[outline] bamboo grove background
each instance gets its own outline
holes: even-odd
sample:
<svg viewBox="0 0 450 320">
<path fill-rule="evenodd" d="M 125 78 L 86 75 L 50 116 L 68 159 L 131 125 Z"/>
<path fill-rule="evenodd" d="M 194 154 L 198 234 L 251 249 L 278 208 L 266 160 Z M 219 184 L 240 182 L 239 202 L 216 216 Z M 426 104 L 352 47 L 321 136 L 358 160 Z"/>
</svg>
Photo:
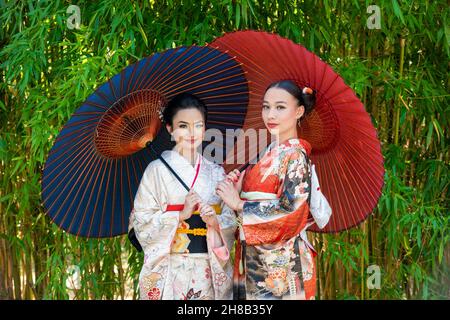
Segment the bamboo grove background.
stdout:
<svg viewBox="0 0 450 320">
<path fill-rule="evenodd" d="M 356 92 L 372 117 L 382 143 L 386 172 L 383 193 L 373 215 L 359 227 L 336 235 L 311 235 L 320 253 L 318 259 L 318 299 L 446 299 L 450 298 L 449 195 L 449 44 L 450 38 L 448 1 L 343 1 L 339 0 L 303 1 L 233 1 L 229 0 L 199 1 L 187 0 L 141 1 L 114 0 L 90 1 L 0 1 L 0 185 L 0 299 L 69 299 L 111 299 L 137 298 L 137 281 L 143 258 L 130 244 L 125 236 L 102 240 L 78 239 L 59 230 L 45 214 L 40 197 L 40 181 L 46 156 L 62 126 L 95 88 L 138 59 L 175 46 L 197 44 L 202 45 L 225 32 L 240 29 L 257 29 L 275 32 L 305 46 L 332 66 Z M 76 264 L 81 270 L 81 289 L 70 292 L 66 289 L 67 269 Z M 67 28 L 67 9 L 73 3 L 81 8 L 81 29 Z M 380 6 L 381 29 L 368 29 L 366 22 L 370 15 L 366 8 L 372 4 Z M 381 273 L 380 289 L 369 289 L 366 283 L 371 275 L 367 267 L 377 265 Z"/>
</svg>

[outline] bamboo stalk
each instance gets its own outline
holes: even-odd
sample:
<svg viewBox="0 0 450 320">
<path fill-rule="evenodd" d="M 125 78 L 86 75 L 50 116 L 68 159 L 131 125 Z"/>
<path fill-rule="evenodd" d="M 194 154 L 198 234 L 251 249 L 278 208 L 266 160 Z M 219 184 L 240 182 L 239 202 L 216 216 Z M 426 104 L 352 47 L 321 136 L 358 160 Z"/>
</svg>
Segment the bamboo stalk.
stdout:
<svg viewBox="0 0 450 320">
<path fill-rule="evenodd" d="M 323 252 L 324 254 L 324 242 L 325 240 L 323 234 L 319 234 L 319 244 L 321 249 L 319 257 L 319 267 L 321 290 L 321 299 L 326 299 L 326 280 L 325 282 L 326 275 L 324 271 L 325 269 L 325 265 L 324 260 L 325 258 Z"/>
<path fill-rule="evenodd" d="M 122 263 L 122 253 L 119 247 L 118 258 L 118 263 L 117 261 L 118 267 L 118 277 L 119 283 L 125 284 L 126 280 L 124 276 L 124 269 Z M 123 285 L 119 287 L 120 296 L 123 301 L 125 298 L 125 289 Z"/>
<path fill-rule="evenodd" d="M 353 292 L 351 287 L 352 273 L 352 268 L 349 268 L 349 270 L 347 274 L 346 275 L 345 282 L 345 286 L 346 292 L 351 293 Z M 345 236 L 348 244 L 351 245 L 351 239 L 350 234 L 348 231 Z"/>
<path fill-rule="evenodd" d="M 321 286 L 322 284 L 320 279 L 321 275 L 320 268 L 321 261 L 322 243 L 317 241 L 318 236 L 314 236 L 314 242 L 313 242 L 318 254 L 315 259 L 315 263 L 316 281 L 316 294 L 317 300 L 321 300 Z"/>
<path fill-rule="evenodd" d="M 326 283 L 326 288 L 324 291 L 324 299 L 332 299 L 331 284 L 331 276 L 332 272 L 331 271 L 332 267 L 330 265 L 331 256 L 329 254 L 328 257 L 326 261 L 326 263 L 324 263 L 324 271 L 322 274 L 324 275 L 325 279 L 324 283 Z"/>
<path fill-rule="evenodd" d="M 26 240 L 29 239 L 25 236 L 26 230 L 32 230 L 30 219 L 30 215 L 28 210 L 24 212 L 23 219 L 23 231 L 22 231 L 24 235 L 23 239 L 25 243 L 25 250 L 22 251 L 22 258 L 24 269 L 24 296 L 26 300 L 30 300 L 32 291 L 31 286 L 33 285 L 32 266 L 31 254 L 30 243 Z"/>
<path fill-rule="evenodd" d="M 8 293 L 7 272 L 7 266 L 6 239 L 0 237 L 0 299 L 8 299 Z M 5 228 L 6 230 L 4 221 L 5 219 L 5 215 L 0 215 L 0 235 L 6 235 Z M 1 161 L 0 164 L 1 181 L 3 182 L 3 175 L 4 169 Z M 0 212 L 5 212 L 3 202 L 0 202 Z M 3 189 L 0 189 L 0 197 L 3 197 Z"/>
<path fill-rule="evenodd" d="M 331 267 L 331 271 L 330 288 L 330 299 L 335 300 L 336 300 L 336 266 L 334 262 L 333 266 L 329 266 Z"/>
<path fill-rule="evenodd" d="M 8 293 L 7 272 L 7 267 L 6 260 L 7 262 L 6 256 L 7 258 L 6 251 L 6 243 L 5 239 L 0 239 L 0 300 L 3 299 L 8 299 L 9 294 Z M 5 234 L 4 230 L 3 215 L 0 219 L 0 234 Z M 0 212 L 3 212 L 2 208 L 3 210 L 1 203 L 0 206 Z"/>
<path fill-rule="evenodd" d="M 360 273 L 359 278 L 360 276 L 359 291 L 361 296 L 361 300 L 366 300 L 367 298 L 366 287 L 367 289 L 366 282 L 366 270 L 368 265 L 367 264 L 365 258 L 365 254 L 367 239 L 367 233 L 366 229 L 367 229 L 366 223 L 367 225 L 367 220 L 362 223 L 360 228 L 362 232 L 360 236 L 361 237 L 359 241 L 360 253 L 359 265 L 360 267 Z"/>
<path fill-rule="evenodd" d="M 21 268 L 19 259 L 21 258 L 17 256 L 16 249 L 13 244 L 10 244 L 10 266 L 12 271 L 12 275 L 14 292 L 14 299 L 18 300 L 22 299 L 21 283 L 20 268 Z M 10 220 L 9 224 L 12 228 L 12 233 L 9 233 L 15 237 L 17 236 L 17 231 L 16 222 L 14 218 L 15 217 L 10 216 Z"/>
<path fill-rule="evenodd" d="M 402 38 L 400 40 L 400 53 L 399 74 L 399 79 L 402 79 L 403 75 L 404 56 L 405 50 L 405 43 L 406 39 Z M 400 118 L 400 109 L 399 104 L 396 108 L 395 115 L 395 129 L 394 134 L 395 132 L 394 144 L 398 145 L 399 134 Z"/>
<path fill-rule="evenodd" d="M 6 276 L 7 278 L 7 284 L 8 298 L 10 299 L 14 299 L 14 293 L 13 274 L 13 266 L 12 257 L 10 254 L 10 250 L 7 245 L 6 247 L 7 259 L 8 260 L 6 264 L 7 268 Z"/>
<path fill-rule="evenodd" d="M 34 261 L 34 271 L 36 278 L 40 275 L 45 272 L 45 265 L 44 263 L 47 259 L 47 249 L 43 246 L 41 246 L 41 240 L 43 237 L 43 232 L 44 228 L 41 229 L 42 223 L 45 219 L 41 219 L 40 223 L 36 227 L 36 228 L 40 227 L 32 234 L 32 238 L 34 246 L 34 250 L 32 250 L 32 257 Z M 45 277 L 38 285 L 36 282 L 36 288 L 37 300 L 43 297 L 46 285 L 46 281 L 47 277 Z"/>
</svg>

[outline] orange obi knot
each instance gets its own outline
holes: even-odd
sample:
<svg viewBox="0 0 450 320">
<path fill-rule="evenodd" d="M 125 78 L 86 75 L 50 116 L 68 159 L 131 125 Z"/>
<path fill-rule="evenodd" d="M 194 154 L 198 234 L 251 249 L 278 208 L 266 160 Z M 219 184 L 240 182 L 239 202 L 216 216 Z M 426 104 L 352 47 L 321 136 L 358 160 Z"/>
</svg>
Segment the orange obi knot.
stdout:
<svg viewBox="0 0 450 320">
<path fill-rule="evenodd" d="M 177 233 L 182 233 L 197 236 L 206 236 L 207 232 L 207 228 L 191 228 L 193 229 L 185 228 L 178 228 L 176 232 Z M 167 206 L 166 211 L 179 211 L 183 210 L 184 206 L 184 204 L 170 204 L 168 205 Z M 221 205 L 219 204 L 214 204 L 210 205 L 218 215 L 221 214 Z M 196 210 L 193 213 L 193 215 L 201 215 L 200 211 Z M 187 220 L 188 221 L 192 221 L 193 217 L 192 217 Z M 196 217 L 196 219 L 201 219 L 198 217 Z"/>
</svg>

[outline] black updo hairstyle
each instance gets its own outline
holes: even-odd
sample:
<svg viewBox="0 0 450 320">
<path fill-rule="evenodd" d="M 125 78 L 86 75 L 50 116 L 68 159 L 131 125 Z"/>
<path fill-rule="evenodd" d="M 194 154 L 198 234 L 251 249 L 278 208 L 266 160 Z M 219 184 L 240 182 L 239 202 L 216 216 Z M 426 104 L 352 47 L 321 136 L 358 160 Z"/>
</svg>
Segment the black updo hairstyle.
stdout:
<svg viewBox="0 0 450 320">
<path fill-rule="evenodd" d="M 207 108 L 203 101 L 194 95 L 189 93 L 181 93 L 173 97 L 164 109 L 162 113 L 163 121 L 171 126 L 173 125 L 173 119 L 177 112 L 181 110 L 187 109 L 191 109 L 193 108 L 199 110 L 202 114 L 203 118 L 206 124 L 207 112 Z"/>
<path fill-rule="evenodd" d="M 282 80 L 271 84 L 266 90 L 267 91 L 272 88 L 279 88 L 285 90 L 293 96 L 299 101 L 297 105 L 303 105 L 305 109 L 305 115 L 307 115 L 313 110 L 316 99 L 316 92 L 308 87 L 304 87 L 303 90 L 298 87 L 296 83 L 292 80 Z"/>
</svg>

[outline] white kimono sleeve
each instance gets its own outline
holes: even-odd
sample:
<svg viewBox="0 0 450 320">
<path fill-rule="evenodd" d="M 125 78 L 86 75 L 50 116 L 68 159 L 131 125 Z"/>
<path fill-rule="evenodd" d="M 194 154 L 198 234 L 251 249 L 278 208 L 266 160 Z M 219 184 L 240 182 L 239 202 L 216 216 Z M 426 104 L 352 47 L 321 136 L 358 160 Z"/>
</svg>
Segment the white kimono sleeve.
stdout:
<svg viewBox="0 0 450 320">
<path fill-rule="evenodd" d="M 209 246 L 212 250 L 221 266 L 224 267 L 229 261 L 231 251 L 233 247 L 235 238 L 234 234 L 236 229 L 236 218 L 233 210 L 232 210 L 221 201 L 221 214 L 217 216 L 219 226 L 219 230 L 212 230 L 208 228 L 208 234 Z M 215 188 L 218 182 L 223 180 L 226 176 L 223 167 L 217 167 L 212 179 L 214 198 L 220 199 L 215 193 Z"/>
<path fill-rule="evenodd" d="M 310 207 L 310 211 L 313 217 L 315 222 L 320 229 L 324 228 L 328 222 L 332 213 L 331 208 L 327 200 L 323 194 L 320 190 L 320 187 L 317 175 L 315 169 L 315 165 L 311 165 L 311 173 L 312 171 L 311 179 L 311 192 Z"/>
<path fill-rule="evenodd" d="M 148 251 L 162 251 L 166 253 L 170 253 L 170 247 L 179 223 L 179 213 L 175 211 L 171 212 L 163 212 L 167 204 L 167 197 L 161 189 L 161 181 L 158 176 L 158 170 L 152 161 L 146 169 L 140 183 L 134 202 L 133 216 L 130 222 L 135 230 L 136 236 L 143 249 L 144 253 Z"/>
<path fill-rule="evenodd" d="M 235 212 L 222 202 L 222 210 L 221 215 L 218 216 L 219 225 L 228 249 L 231 253 L 234 243 L 235 239 L 235 232 L 237 227 L 237 223 L 236 216 Z"/>
<path fill-rule="evenodd" d="M 315 169 L 315 165 L 311 165 L 311 189 L 310 208 L 310 212 L 313 218 L 313 221 L 309 221 L 304 229 L 300 232 L 300 236 L 302 240 L 306 243 L 309 248 L 316 252 L 315 250 L 309 241 L 306 232 L 309 227 L 315 223 L 320 229 L 324 228 L 328 222 L 332 213 L 332 211 L 327 200 L 321 191 L 317 175 Z"/>
</svg>

